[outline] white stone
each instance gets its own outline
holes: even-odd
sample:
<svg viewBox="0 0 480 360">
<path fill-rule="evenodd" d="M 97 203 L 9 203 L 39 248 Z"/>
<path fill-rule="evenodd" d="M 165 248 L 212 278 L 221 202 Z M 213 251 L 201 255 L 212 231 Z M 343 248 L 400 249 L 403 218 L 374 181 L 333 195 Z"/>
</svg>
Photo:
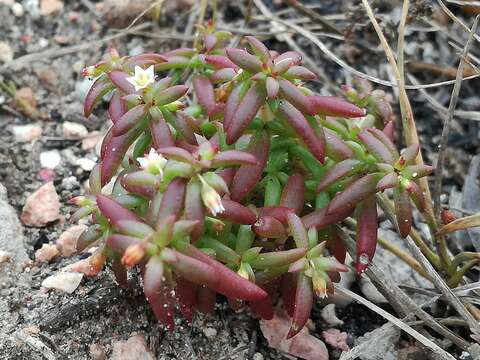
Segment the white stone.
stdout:
<svg viewBox="0 0 480 360">
<path fill-rule="evenodd" d="M 42 168 L 54 169 L 60 164 L 61 160 L 61 156 L 58 150 L 49 150 L 51 151 L 42 152 L 40 155 L 40 163 Z"/>
<path fill-rule="evenodd" d="M 66 121 L 62 124 L 62 129 L 63 135 L 65 138 L 72 139 L 82 139 L 88 136 L 88 131 L 86 127 L 84 125 L 77 123 Z"/>
<path fill-rule="evenodd" d="M 76 160 L 75 164 L 80 167 L 84 170 L 87 171 L 91 171 L 96 164 L 96 162 L 90 159 L 86 158 L 81 158 Z"/>
<path fill-rule="evenodd" d="M 78 287 L 83 278 L 84 274 L 80 273 L 66 272 L 62 272 L 55 275 L 50 276 L 43 280 L 41 286 L 48 288 L 52 288 L 58 290 L 63 291 L 70 294 L 74 292 Z"/>
<path fill-rule="evenodd" d="M 15 17 L 21 17 L 24 15 L 25 11 L 21 3 L 15 2 L 11 7 L 12 12 Z"/>
<path fill-rule="evenodd" d="M 13 60 L 13 55 L 14 55 L 13 51 L 10 46 L 10 45 L 5 42 L 0 42 L 0 63 L 7 63 Z"/>
<path fill-rule="evenodd" d="M 11 130 L 14 136 L 15 141 L 18 142 L 29 142 L 38 139 L 42 134 L 42 128 L 40 125 L 34 124 L 26 124 L 28 125 L 24 125 L 12 126 Z"/>
</svg>

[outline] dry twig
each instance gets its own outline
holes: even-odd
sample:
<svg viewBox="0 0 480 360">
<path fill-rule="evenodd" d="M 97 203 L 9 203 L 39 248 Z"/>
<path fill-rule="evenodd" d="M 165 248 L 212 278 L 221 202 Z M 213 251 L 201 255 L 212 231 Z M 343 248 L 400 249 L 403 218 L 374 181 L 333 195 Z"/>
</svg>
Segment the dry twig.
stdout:
<svg viewBox="0 0 480 360">
<path fill-rule="evenodd" d="M 438 218 L 440 214 L 440 196 L 442 188 L 443 166 L 445 158 L 445 151 L 447 147 L 448 138 L 450 130 L 450 124 L 453 119 L 455 109 L 457 104 L 462 82 L 464 70 L 466 66 L 465 58 L 467 58 L 473 39 L 473 35 L 476 33 L 479 17 L 477 16 L 472 26 L 459 63 L 455 81 L 451 96 L 447 115 L 445 119 L 440 141 L 439 147 L 437 164 L 435 174 L 435 178 L 433 194 L 434 206 L 434 215 Z"/>
</svg>

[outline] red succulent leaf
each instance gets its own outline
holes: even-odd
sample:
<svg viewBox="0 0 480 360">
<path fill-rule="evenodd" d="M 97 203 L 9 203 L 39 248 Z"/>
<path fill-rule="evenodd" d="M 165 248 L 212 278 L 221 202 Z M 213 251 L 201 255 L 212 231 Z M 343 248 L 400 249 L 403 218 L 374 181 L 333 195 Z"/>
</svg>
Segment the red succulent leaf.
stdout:
<svg viewBox="0 0 480 360">
<path fill-rule="evenodd" d="M 237 73 L 234 69 L 230 68 L 226 68 L 215 71 L 213 74 L 212 73 L 209 77 L 210 82 L 214 84 L 224 83 L 233 80 L 233 79 L 237 74 Z M 216 107 L 216 110 L 218 110 L 218 107 Z"/>
<path fill-rule="evenodd" d="M 86 248 L 92 244 L 102 236 L 102 232 L 98 226 L 92 226 L 82 232 L 77 241 L 76 248 L 77 252 L 79 253 L 86 249 Z"/>
<path fill-rule="evenodd" d="M 298 65 L 301 63 L 302 57 L 300 53 L 293 51 L 288 51 L 279 55 L 274 58 L 274 64 L 278 63 L 284 60 L 285 59 L 291 59 L 292 61 L 292 66 Z"/>
<path fill-rule="evenodd" d="M 277 80 L 275 78 L 271 77 L 267 77 L 266 82 L 266 87 L 267 95 L 269 99 L 274 99 L 277 97 L 279 90 L 279 84 Z"/>
<path fill-rule="evenodd" d="M 183 137 L 189 144 L 193 145 L 197 145 L 197 141 L 194 132 L 192 128 L 192 122 L 189 116 L 185 113 L 179 110 L 174 118 L 175 120 L 175 127 L 179 135 L 181 135 L 177 137 Z"/>
<path fill-rule="evenodd" d="M 252 227 L 252 229 L 257 235 L 261 237 L 272 238 L 284 238 L 288 235 L 285 228 L 281 222 L 272 217 L 267 216 L 263 216 L 258 219 Z"/>
<path fill-rule="evenodd" d="M 326 147 L 326 152 L 327 156 L 338 162 L 346 159 L 353 158 L 354 154 L 351 148 L 332 131 L 330 129 L 324 128 Z"/>
<path fill-rule="evenodd" d="M 389 188 L 392 188 L 397 186 L 399 182 L 398 174 L 394 173 L 390 173 L 388 174 L 387 174 L 382 178 L 380 180 L 377 184 L 377 190 L 379 191 L 383 191 Z"/>
<path fill-rule="evenodd" d="M 121 185 L 129 192 L 140 195 L 149 199 L 154 197 L 157 194 L 156 183 L 159 179 L 155 176 L 145 171 L 136 171 L 125 175 L 121 177 Z"/>
<path fill-rule="evenodd" d="M 367 130 L 366 130 L 358 134 L 358 138 L 362 143 L 368 151 L 371 154 L 378 160 L 389 164 L 393 164 L 397 159 L 384 144 L 384 143 L 377 138 L 373 135 Z"/>
<path fill-rule="evenodd" d="M 294 173 L 296 174 L 291 175 L 283 189 L 281 196 L 280 205 L 291 209 L 296 214 L 300 214 L 305 204 L 305 184 L 303 176 L 298 173 Z"/>
<path fill-rule="evenodd" d="M 302 221 L 307 229 L 314 227 L 318 230 L 323 229 L 327 227 L 348 217 L 352 212 L 353 208 L 345 208 L 331 214 L 329 212 L 327 215 L 327 208 L 322 208 L 302 217 Z"/>
<path fill-rule="evenodd" d="M 332 255 L 342 264 L 346 263 L 345 262 L 347 250 L 345 244 L 344 244 L 342 239 L 336 233 L 327 240 L 327 245 Z"/>
<path fill-rule="evenodd" d="M 297 274 L 287 273 L 282 276 L 280 287 L 280 291 L 284 307 L 290 317 L 293 317 L 295 305 L 295 300 L 296 286 L 298 277 Z"/>
<path fill-rule="evenodd" d="M 426 202 L 425 197 L 421 189 L 418 184 L 413 181 L 410 181 L 408 186 L 406 190 L 410 195 L 411 198 L 414 202 L 420 212 L 424 212 L 425 210 Z"/>
<path fill-rule="evenodd" d="M 116 281 L 119 284 L 121 288 L 126 289 L 129 287 L 128 280 L 127 270 L 126 269 L 121 262 L 120 257 L 117 253 L 112 259 L 110 262 L 110 266 L 109 266 L 113 273 Z"/>
<path fill-rule="evenodd" d="M 112 84 L 103 76 L 99 77 L 92 85 L 88 92 L 84 101 L 84 113 L 85 117 L 89 117 L 95 105 L 109 92 L 113 89 Z"/>
<path fill-rule="evenodd" d="M 216 214 L 219 218 L 231 221 L 238 224 L 245 224 L 250 225 L 256 223 L 256 215 L 248 208 L 235 201 L 226 199 L 222 199 L 222 203 L 225 210 L 223 212 Z"/>
<path fill-rule="evenodd" d="M 286 100 L 299 110 L 304 114 L 313 115 L 315 112 L 309 97 L 304 94 L 299 88 L 289 81 L 284 79 L 278 79 L 280 90 L 280 96 Z"/>
<path fill-rule="evenodd" d="M 112 122 L 114 123 L 124 114 L 128 111 L 125 102 L 121 97 L 120 93 L 117 91 L 115 91 L 110 101 L 108 110 L 109 116 Z"/>
<path fill-rule="evenodd" d="M 323 115 L 350 118 L 356 118 L 365 116 L 365 110 L 339 97 L 329 96 L 310 96 L 309 98 L 316 113 Z"/>
<path fill-rule="evenodd" d="M 357 274 L 361 274 L 368 266 L 372 260 L 375 253 L 377 242 L 377 231 L 378 227 L 377 208 L 375 197 L 373 196 L 363 201 L 360 206 L 357 218 L 357 231 L 356 254 L 356 259 L 355 266 Z"/>
<path fill-rule="evenodd" d="M 209 116 L 212 116 L 215 112 L 217 110 L 215 98 L 214 89 L 212 84 L 208 78 L 204 76 L 195 76 L 192 81 L 194 91 L 198 99 L 199 103 L 205 110 Z"/>
<path fill-rule="evenodd" d="M 157 222 L 161 221 L 171 215 L 174 215 L 177 219 L 184 206 L 184 199 L 186 187 L 186 180 L 182 178 L 176 178 L 169 183 L 163 195 L 159 211 L 158 213 Z"/>
<path fill-rule="evenodd" d="M 413 222 L 412 209 L 408 192 L 398 187 L 394 189 L 394 195 L 395 211 L 397 222 L 398 227 L 400 235 L 405 238 L 410 232 Z"/>
<path fill-rule="evenodd" d="M 104 195 L 98 194 L 96 197 L 96 202 L 99 209 L 104 216 L 115 226 L 117 221 L 126 220 L 130 220 L 138 222 L 143 222 L 136 214 L 126 209 L 114 200 Z"/>
<path fill-rule="evenodd" d="M 143 277 L 144 290 L 145 296 L 149 303 L 156 317 L 161 323 L 165 325 L 168 330 L 173 330 L 174 326 L 174 309 L 173 300 L 170 294 L 170 290 L 166 285 L 162 283 L 163 275 L 163 264 L 160 258 L 156 257 L 151 257 L 145 267 L 145 271 Z"/>
<path fill-rule="evenodd" d="M 412 144 L 406 148 L 401 152 L 401 157 L 403 165 L 404 164 L 409 164 L 413 163 L 415 159 L 419 152 L 420 147 L 419 144 Z"/>
<path fill-rule="evenodd" d="M 168 51 L 160 55 L 162 56 L 162 57 L 167 59 L 168 60 L 172 57 L 176 56 L 180 56 L 187 57 L 188 58 L 193 56 L 196 52 L 196 50 L 192 48 L 188 48 L 182 47 L 184 48 L 179 48 Z"/>
<path fill-rule="evenodd" d="M 213 313 L 214 308 L 216 301 L 216 292 L 204 286 L 201 286 L 197 288 L 197 301 L 196 308 L 201 312 L 205 314 L 208 314 Z"/>
<path fill-rule="evenodd" d="M 128 235 L 115 234 L 108 236 L 106 240 L 106 244 L 112 249 L 117 252 L 123 254 L 128 247 L 142 243 L 142 240 L 141 240 L 136 237 L 130 236 Z"/>
<path fill-rule="evenodd" d="M 291 79 L 297 79 L 306 81 L 307 80 L 315 80 L 316 76 L 313 72 L 306 68 L 302 66 L 290 66 L 290 68 L 282 75 L 285 77 Z"/>
<path fill-rule="evenodd" d="M 242 165 L 237 171 L 234 177 L 230 190 L 231 198 L 236 201 L 240 201 L 253 189 L 260 179 L 266 164 L 268 158 L 270 142 L 269 136 L 264 132 L 253 136 L 248 147 L 247 152 L 251 153 L 258 161 L 257 165 Z"/>
<path fill-rule="evenodd" d="M 271 297 L 268 297 L 264 299 L 259 301 L 249 302 L 249 306 L 253 313 L 260 317 L 262 319 L 266 320 L 270 320 L 273 318 L 274 312 L 272 301 Z"/>
<path fill-rule="evenodd" d="M 245 40 L 248 42 L 254 53 L 257 56 L 261 59 L 261 61 L 265 63 L 270 57 L 269 51 L 265 45 L 260 41 L 256 38 L 252 36 L 245 36 Z"/>
<path fill-rule="evenodd" d="M 352 209 L 360 202 L 375 194 L 377 191 L 376 187 L 378 182 L 383 175 L 382 173 L 372 173 L 364 176 L 352 183 L 341 192 L 336 194 L 327 207 L 327 214 L 332 214 L 338 212 L 342 212 L 348 209 Z"/>
<path fill-rule="evenodd" d="M 290 125 L 305 143 L 317 160 L 318 160 L 323 164 L 325 156 L 325 142 L 323 137 L 317 135 L 314 130 L 304 116 L 298 109 L 288 102 L 282 101 L 279 107 L 279 113 Z"/>
<path fill-rule="evenodd" d="M 160 149 L 166 147 L 174 147 L 174 140 L 169 127 L 165 120 L 163 115 L 160 110 L 156 107 L 152 107 L 149 112 L 151 117 L 149 124 L 150 132 L 152 136 L 152 144 L 154 149 L 158 151 Z"/>
<path fill-rule="evenodd" d="M 235 298 L 247 301 L 258 301 L 266 298 L 268 295 L 265 291 L 258 286 L 242 277 L 217 261 L 211 258 L 200 250 L 189 244 L 184 250 L 186 254 L 206 263 L 214 268 L 218 274 L 219 280 L 215 287 L 212 289 L 230 298 Z"/>
<path fill-rule="evenodd" d="M 241 49 L 231 48 L 227 48 L 226 53 L 229 59 L 235 64 L 239 67 L 251 73 L 256 73 L 262 71 L 262 62 L 255 56 L 250 54 L 246 51 Z"/>
<path fill-rule="evenodd" d="M 167 62 L 162 63 L 158 64 L 155 65 L 155 71 L 159 71 L 175 69 L 181 69 L 187 67 L 190 63 L 190 58 L 188 57 L 177 55 L 179 56 L 168 56 L 168 58 Z"/>
<path fill-rule="evenodd" d="M 109 136 L 104 139 L 104 143 L 102 144 L 103 152 L 102 150 L 101 173 L 102 186 L 108 183 L 118 168 L 126 152 L 133 143 L 143 131 L 143 127 L 135 126 L 124 134 L 117 137 Z"/>
<path fill-rule="evenodd" d="M 321 192 L 338 181 L 359 171 L 360 171 L 364 164 L 360 161 L 355 159 L 347 159 L 333 165 L 323 177 L 317 187 L 316 191 Z"/>
<path fill-rule="evenodd" d="M 224 181 L 227 186 L 228 187 L 232 186 L 231 185 L 236 172 L 236 169 L 234 168 L 223 168 L 225 169 L 217 170 L 216 172 Z"/>
<path fill-rule="evenodd" d="M 155 99 L 155 104 L 158 106 L 165 105 L 173 102 L 185 95 L 189 88 L 188 86 L 184 85 L 176 85 L 168 88 L 156 94 Z"/>
<path fill-rule="evenodd" d="M 303 248 L 308 249 L 308 239 L 307 230 L 303 222 L 298 216 L 293 213 L 289 213 L 287 216 L 287 220 L 289 228 L 290 234 L 294 239 L 297 248 Z"/>
<path fill-rule="evenodd" d="M 283 224 L 287 224 L 287 218 L 288 214 L 292 212 L 292 209 L 289 208 L 285 206 L 266 206 L 268 207 L 263 207 L 258 209 L 260 218 L 262 216 L 269 216 L 274 218 L 281 222 Z"/>
<path fill-rule="evenodd" d="M 222 55 L 206 55 L 205 59 L 206 63 L 210 64 L 211 65 L 218 69 L 231 68 L 236 70 L 240 68 L 227 57 Z"/>
<path fill-rule="evenodd" d="M 395 145 L 392 141 L 385 133 L 380 130 L 376 128 L 370 128 L 366 130 L 368 131 L 385 145 L 394 157 L 396 158 L 400 157 L 397 149 Z"/>
<path fill-rule="evenodd" d="M 236 150 L 226 150 L 228 151 L 223 151 L 216 154 L 212 161 L 212 167 L 220 167 L 236 165 L 256 165 L 258 164 L 257 160 L 254 155 L 247 152 Z"/>
<path fill-rule="evenodd" d="M 248 90 L 248 82 L 244 81 L 235 86 L 235 87 L 230 94 L 225 105 L 224 114 L 224 129 L 227 133 L 230 125 L 238 107 L 242 100 L 245 94 Z"/>
<path fill-rule="evenodd" d="M 297 281 L 295 297 L 295 302 L 293 314 L 292 319 L 292 324 L 290 329 L 287 335 L 287 339 L 289 339 L 296 335 L 305 325 L 308 320 L 310 316 L 311 310 L 313 306 L 313 291 L 311 279 L 302 273 L 297 274 Z"/>
<path fill-rule="evenodd" d="M 288 265 L 296 261 L 305 256 L 308 248 L 297 248 L 288 250 L 263 253 L 258 254 L 258 256 L 249 263 L 253 268 L 261 270 Z"/>
<path fill-rule="evenodd" d="M 175 250 L 166 248 L 162 251 L 162 255 L 165 255 L 165 261 L 171 265 L 176 273 L 182 277 L 198 285 L 205 285 L 210 288 L 215 287 L 219 279 L 216 270 L 208 264 L 200 260 L 183 254 Z"/>
<path fill-rule="evenodd" d="M 110 80 L 115 86 L 116 87 L 124 93 L 127 94 L 132 94 L 136 92 L 134 87 L 127 79 L 130 75 L 123 71 L 119 71 L 115 70 L 108 73 L 108 76 Z"/>
<path fill-rule="evenodd" d="M 292 59 L 284 59 L 284 60 L 276 62 L 274 64 L 272 68 L 272 73 L 276 75 L 280 74 L 284 74 L 292 65 L 293 61 Z"/>
<path fill-rule="evenodd" d="M 195 163 L 195 159 L 194 158 L 190 152 L 182 148 L 178 147 L 163 147 L 157 151 L 160 152 L 158 153 L 169 159 L 171 159 L 191 164 Z"/>
<path fill-rule="evenodd" d="M 266 93 L 264 87 L 260 84 L 256 83 L 249 89 L 239 104 L 234 113 L 230 123 L 228 123 L 226 142 L 230 145 L 237 141 L 257 113 L 260 108 L 265 102 Z"/>
<path fill-rule="evenodd" d="M 197 286 L 193 283 L 179 276 L 176 280 L 176 285 L 175 292 L 177 299 L 180 311 L 185 319 L 190 323 L 193 321 L 193 316 L 195 311 L 195 307 L 197 303 L 196 298 L 197 290 Z"/>
<path fill-rule="evenodd" d="M 124 134 L 135 126 L 143 117 L 148 109 L 145 104 L 141 104 L 134 107 L 121 116 L 114 124 L 112 129 L 113 133 L 113 136 L 117 137 Z"/>
<path fill-rule="evenodd" d="M 388 138 L 393 142 L 394 142 L 395 136 L 395 125 L 393 121 L 390 121 L 385 124 L 383 131 Z"/>
<path fill-rule="evenodd" d="M 196 242 L 200 237 L 203 233 L 204 226 L 205 212 L 202 201 L 201 196 L 201 185 L 199 181 L 192 181 L 187 184 L 185 199 L 185 218 L 188 220 L 197 220 L 198 222 L 196 226 L 194 231 L 190 235 L 192 242 Z"/>
</svg>

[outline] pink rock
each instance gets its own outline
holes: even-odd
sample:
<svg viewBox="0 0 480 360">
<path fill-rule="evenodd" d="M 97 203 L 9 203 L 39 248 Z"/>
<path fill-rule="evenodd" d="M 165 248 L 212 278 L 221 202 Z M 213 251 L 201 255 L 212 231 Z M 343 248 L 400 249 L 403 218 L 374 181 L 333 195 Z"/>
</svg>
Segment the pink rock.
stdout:
<svg viewBox="0 0 480 360">
<path fill-rule="evenodd" d="M 319 339 L 309 334 L 309 330 L 305 327 L 295 336 L 290 339 L 285 339 L 291 325 L 291 321 L 284 312 L 277 312 L 274 316 L 272 320 L 260 320 L 260 328 L 270 347 L 274 348 L 297 357 L 308 360 L 329 360 L 328 351 L 324 343 Z"/>
<path fill-rule="evenodd" d="M 111 355 L 110 360 L 154 360 L 155 358 L 149 349 L 146 342 L 145 338 L 141 335 L 136 335 L 131 337 L 125 341 L 120 341 L 116 342 L 113 346 L 113 350 Z"/>
<path fill-rule="evenodd" d="M 76 225 L 69 228 L 60 235 L 56 242 L 57 247 L 63 257 L 68 257 L 76 253 L 76 249 L 77 241 L 80 235 L 87 229 L 87 225 Z"/>
<path fill-rule="evenodd" d="M 101 251 L 97 251 L 87 258 L 74 263 L 68 266 L 64 269 L 65 271 L 81 273 L 88 277 L 93 277 L 97 275 L 102 269 L 105 263 L 106 259 L 105 255 Z"/>
<path fill-rule="evenodd" d="M 322 335 L 326 343 L 330 345 L 335 348 L 337 348 L 344 351 L 350 351 L 350 349 L 347 343 L 348 334 L 346 332 L 342 332 L 337 329 L 331 328 L 322 332 Z"/>
<path fill-rule="evenodd" d="M 101 133 L 97 131 L 93 131 L 84 138 L 82 140 L 82 149 L 85 150 L 89 150 L 95 148 L 98 143 L 103 139 L 104 135 Z"/>
<path fill-rule="evenodd" d="M 38 125 L 32 124 L 26 124 L 28 125 L 23 125 L 13 126 L 12 128 L 12 132 L 14 136 L 15 141 L 18 142 L 30 142 L 39 138 L 42 134 L 42 127 Z"/>
<path fill-rule="evenodd" d="M 53 178 L 54 180 L 56 174 L 54 170 L 46 168 L 39 169 L 38 176 L 42 181 L 47 182 L 53 181 Z"/>
<path fill-rule="evenodd" d="M 60 205 L 59 198 L 54 187 L 53 182 L 48 182 L 42 186 L 27 198 L 21 214 L 21 219 L 24 224 L 28 226 L 39 227 L 44 227 L 49 223 L 57 220 L 61 218 L 60 211 Z"/>
<path fill-rule="evenodd" d="M 43 244 L 43 246 L 35 252 L 35 261 L 39 263 L 45 263 L 49 262 L 54 258 L 59 255 L 59 252 L 56 246 L 49 244 Z"/>
<path fill-rule="evenodd" d="M 89 135 L 88 134 L 88 130 L 84 125 L 77 123 L 66 121 L 62 124 L 62 126 L 63 136 L 68 139 L 80 139 L 84 138 Z"/>
<path fill-rule="evenodd" d="M 41 0 L 40 5 L 40 11 L 42 15 L 46 16 L 58 14 L 63 8 L 63 2 L 59 0 Z"/>
</svg>

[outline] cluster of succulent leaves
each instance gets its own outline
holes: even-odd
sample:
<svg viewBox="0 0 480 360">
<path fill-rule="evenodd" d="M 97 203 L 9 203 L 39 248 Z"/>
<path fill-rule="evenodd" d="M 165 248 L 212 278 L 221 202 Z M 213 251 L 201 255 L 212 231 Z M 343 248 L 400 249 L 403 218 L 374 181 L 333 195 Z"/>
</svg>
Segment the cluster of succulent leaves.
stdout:
<svg viewBox="0 0 480 360">
<path fill-rule="evenodd" d="M 212 312 L 217 294 L 225 295 L 234 309 L 245 306 L 261 318 L 272 319 L 274 305 L 280 298 L 292 321 L 289 338 L 299 332 L 309 317 L 315 295 L 324 297 L 333 292 L 333 284 L 347 268 L 345 264 L 346 249 L 334 226 L 350 215 L 357 218 L 357 242 L 356 271 L 362 273 L 374 256 L 377 240 L 377 218 L 376 193 L 392 188 L 400 234 L 407 236 L 412 223 L 412 200 L 421 212 L 424 207 L 424 200 L 416 179 L 431 173 L 432 167 L 414 165 L 419 145 L 410 146 L 400 154 L 393 142 L 392 113 L 384 94 L 359 81 L 356 86 L 344 88 L 345 98 L 316 95 L 303 84 L 316 76 L 301 64 L 301 56 L 295 52 L 278 53 L 267 49 L 258 39 L 248 36 L 243 40 L 246 48 L 225 48 L 231 34 L 216 30 L 210 22 L 200 33 L 197 48 L 180 48 L 161 54 L 151 53 L 122 57 L 112 48 L 99 64 L 84 69 L 84 75 L 96 78 L 85 100 L 86 117 L 102 99 L 109 99 L 108 115 L 112 124 L 102 143 L 100 161 L 90 174 L 88 195 L 72 199 L 79 207 L 72 220 L 87 217 L 92 224 L 79 240 L 78 250 L 96 246 L 91 265 L 98 270 L 107 263 L 121 285 L 127 285 L 127 269 L 136 267 L 140 270 L 145 295 L 157 318 L 169 329 L 173 328 L 175 311 L 179 311 L 190 321 L 195 311 Z"/>
</svg>

